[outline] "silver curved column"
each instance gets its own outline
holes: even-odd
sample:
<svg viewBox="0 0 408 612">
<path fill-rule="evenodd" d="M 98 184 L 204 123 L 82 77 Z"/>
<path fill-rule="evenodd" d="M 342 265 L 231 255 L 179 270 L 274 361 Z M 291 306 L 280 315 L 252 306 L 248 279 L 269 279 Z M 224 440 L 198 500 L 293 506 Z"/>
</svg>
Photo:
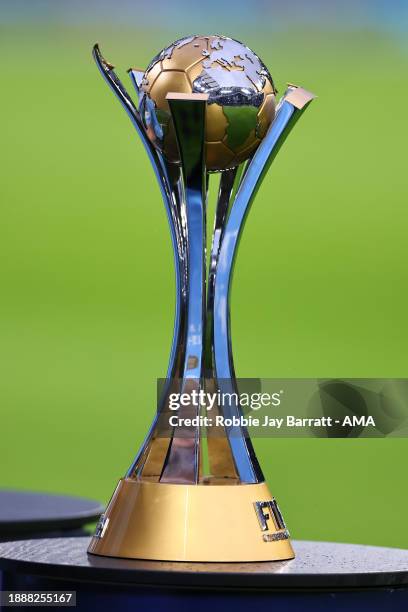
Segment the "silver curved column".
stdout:
<svg viewBox="0 0 408 612">
<path fill-rule="evenodd" d="M 183 368 L 183 356 L 185 337 L 187 298 L 187 239 L 182 220 L 184 203 L 183 198 L 183 189 L 180 168 L 172 164 L 168 164 L 160 153 L 152 144 L 147 136 L 138 110 L 124 86 L 114 71 L 114 66 L 107 61 L 103 56 L 98 45 L 93 47 L 93 56 L 102 76 L 114 93 L 127 113 L 144 146 L 156 176 L 165 206 L 170 229 L 174 258 L 176 289 L 176 299 L 173 337 L 167 373 L 168 381 L 182 377 Z M 130 475 L 143 468 L 147 451 L 157 424 L 160 407 L 158 407 L 157 413 L 141 447 L 126 475 Z M 137 92 L 139 85 L 135 75 L 131 70 L 131 77 Z M 163 391 L 161 403 L 165 403 L 167 396 L 167 387 Z"/>
<path fill-rule="evenodd" d="M 251 204 L 263 178 L 279 149 L 300 115 L 314 96 L 300 88 L 290 87 L 283 97 L 278 107 L 276 116 L 266 136 L 259 146 L 246 170 L 227 221 L 218 258 L 214 291 L 214 346 L 215 374 L 219 388 L 222 393 L 237 393 L 234 366 L 231 345 L 230 316 L 229 305 L 233 267 L 240 236 Z M 263 481 L 263 475 L 247 432 L 239 426 L 226 427 L 226 432 L 230 445 L 236 469 L 241 482 L 254 483 Z M 235 401 L 224 407 L 223 412 L 225 417 L 241 416 L 240 407 Z"/>
</svg>

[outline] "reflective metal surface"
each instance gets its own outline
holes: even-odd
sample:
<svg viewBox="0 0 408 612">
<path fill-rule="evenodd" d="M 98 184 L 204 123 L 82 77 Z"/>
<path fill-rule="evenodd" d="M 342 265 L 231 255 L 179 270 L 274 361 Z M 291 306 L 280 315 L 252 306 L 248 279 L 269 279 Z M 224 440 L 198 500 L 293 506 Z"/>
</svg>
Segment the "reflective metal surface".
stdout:
<svg viewBox="0 0 408 612">
<path fill-rule="evenodd" d="M 89 543 L 88 552 L 102 556 L 199 562 L 223 561 L 235 563 L 253 561 L 284 560 L 294 558 L 294 552 L 287 534 L 281 530 L 276 531 L 272 520 L 266 532 L 260 529 L 254 509 L 254 502 L 259 499 L 272 499 L 266 482 L 248 486 L 203 486 L 192 484 L 172 484 L 131 479 L 121 479 L 105 511 L 105 521 L 110 519 L 102 538 L 100 529 Z M 264 535 L 271 536 L 266 541 Z"/>
<path fill-rule="evenodd" d="M 219 252 L 223 237 L 227 217 L 244 169 L 244 164 L 225 171 L 221 175 L 216 209 L 215 213 L 209 265 L 206 316 L 206 333 L 204 362 L 205 390 L 209 393 L 215 393 L 217 389 L 215 374 L 214 351 L 214 291 Z M 215 478 L 231 479 L 238 482 L 239 478 L 232 456 L 229 441 L 219 435 L 219 426 L 207 427 L 207 439 L 208 459 L 211 475 Z M 211 414 L 214 420 L 221 413 L 216 403 Z"/>
<path fill-rule="evenodd" d="M 139 99 L 138 109 L 114 71 L 114 67 L 102 57 L 97 45 L 94 49 L 94 56 L 101 73 L 127 112 L 147 151 L 158 181 L 168 216 L 173 246 L 176 276 L 176 306 L 174 331 L 166 384 L 159 403 L 156 417 L 126 477 L 165 483 L 194 484 L 216 481 L 225 484 L 263 482 L 263 475 L 246 430 L 239 426 L 225 427 L 225 438 L 212 436 L 209 427 L 207 446 L 211 477 L 203 473 L 199 426 L 170 430 L 167 439 L 159 434 L 159 416 L 167 411 L 170 392 L 189 392 L 203 388 L 234 394 L 236 387 L 229 319 L 229 306 L 232 272 L 240 236 L 253 198 L 267 170 L 293 126 L 313 97 L 307 90 L 290 86 L 278 106 L 276 117 L 266 134 L 251 151 L 246 167 L 235 158 L 235 167 L 222 171 L 212 236 L 207 286 L 206 261 L 206 213 L 208 178 L 206 163 L 208 159 L 208 134 L 217 127 L 210 111 L 222 97 L 224 108 L 235 108 L 238 114 L 229 118 L 236 128 L 245 121 L 241 105 L 243 96 L 248 104 L 254 104 L 253 92 L 241 82 L 243 78 L 252 78 L 258 92 L 267 87 L 259 106 L 266 104 L 275 94 L 272 79 L 257 57 L 239 42 L 223 37 L 188 37 L 163 50 L 151 63 L 146 72 L 132 68 L 129 73 Z M 182 62 L 191 79 L 194 73 L 193 91 L 206 91 L 200 94 L 187 91 L 166 92 L 165 102 L 175 139 L 178 163 L 171 162 L 159 145 L 163 114 L 151 95 L 153 83 L 158 81 L 163 73 L 172 71 L 175 60 Z M 228 418 L 241 415 L 240 406 L 232 401 L 227 407 L 214 406 L 214 412 Z M 199 416 L 200 407 L 189 405 L 179 410 L 179 418 Z M 225 82 L 214 82 L 221 75 L 220 68 L 238 73 Z M 200 89 L 204 71 L 214 79 Z M 200 55 L 199 62 L 194 56 L 198 49 Z"/>
<path fill-rule="evenodd" d="M 169 223 L 174 254 L 176 285 L 176 294 L 175 317 L 173 339 L 167 373 L 168 380 L 182 377 L 184 343 L 186 319 L 187 281 L 187 241 L 183 209 L 184 205 L 182 182 L 180 168 L 165 161 L 159 151 L 154 148 L 146 133 L 136 106 L 114 71 L 114 66 L 107 61 L 103 56 L 98 45 L 93 47 L 93 55 L 97 65 L 103 77 L 118 98 L 132 122 L 144 146 L 153 167 L 166 209 Z M 128 473 L 133 474 L 139 465 L 144 465 L 147 453 L 157 421 L 156 417 Z M 138 80 L 136 71 L 132 71 L 131 76 L 138 92 Z M 166 390 L 163 395 L 163 403 L 166 403 Z"/>
<path fill-rule="evenodd" d="M 230 289 L 234 262 L 240 237 L 250 206 L 262 180 L 280 147 L 306 106 L 301 110 L 293 106 L 286 98 L 295 88 L 289 88 L 279 105 L 275 119 L 267 134 L 248 165 L 227 221 L 219 254 L 214 289 L 214 344 L 215 374 L 223 393 L 235 393 L 235 374 L 232 354 L 229 311 Z M 236 468 L 242 482 L 251 483 L 263 481 L 263 475 L 247 432 L 238 426 L 230 426 L 226 431 L 230 444 Z M 233 402 L 223 410 L 226 417 L 240 416 L 240 407 Z M 309 101 L 314 97 L 309 94 Z"/>
<path fill-rule="evenodd" d="M 206 193 L 206 182 L 204 156 L 205 110 L 208 96 L 196 94 L 186 95 L 169 93 L 167 96 L 176 132 L 180 154 L 185 196 L 187 227 L 188 271 L 187 284 L 188 297 L 187 306 L 187 322 L 182 393 L 201 389 L 205 315 L 205 292 L 206 288 L 205 251 L 206 226 L 205 219 Z M 185 437 L 182 430 L 173 435 L 160 481 L 165 482 L 188 483 L 199 481 L 199 447 L 200 441 L 199 430 L 196 426 L 189 436 Z M 188 406 L 180 410 L 180 418 L 189 416 L 193 418 L 198 415 L 198 409 Z"/>
<path fill-rule="evenodd" d="M 168 161 L 180 162 L 180 154 L 172 118 L 166 97 L 168 91 L 188 94 L 197 93 L 209 95 L 206 110 L 207 119 L 204 139 L 206 144 L 205 153 L 207 169 L 211 172 L 235 167 L 249 158 L 259 145 L 274 117 L 276 90 L 270 73 L 257 55 L 245 45 L 240 42 L 224 36 L 191 36 L 180 39 L 162 50 L 150 63 L 140 82 L 139 112 L 151 142 L 161 151 Z"/>
<path fill-rule="evenodd" d="M 265 501 L 258 501 L 254 502 L 254 506 L 260 527 L 262 531 L 269 531 L 269 521 L 273 521 L 274 528 L 276 531 L 285 529 L 286 526 L 279 508 L 275 499 Z"/>
</svg>

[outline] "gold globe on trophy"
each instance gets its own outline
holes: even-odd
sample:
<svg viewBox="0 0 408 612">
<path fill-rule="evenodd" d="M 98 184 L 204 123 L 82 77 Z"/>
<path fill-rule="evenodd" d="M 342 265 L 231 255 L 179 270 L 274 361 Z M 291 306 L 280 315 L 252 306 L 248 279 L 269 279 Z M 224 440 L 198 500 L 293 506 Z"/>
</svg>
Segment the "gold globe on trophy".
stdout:
<svg viewBox="0 0 408 612">
<path fill-rule="evenodd" d="M 187 94 L 207 94 L 205 139 L 206 167 L 209 172 L 220 171 L 239 165 L 250 157 L 263 139 L 275 115 L 275 89 L 272 78 L 267 69 L 256 54 L 240 42 L 223 36 L 191 36 L 179 40 L 161 51 L 152 61 L 144 73 L 140 88 L 142 96 L 139 105 L 139 111 L 152 143 L 160 149 L 170 162 L 180 162 L 176 135 L 168 101 L 166 97 L 168 92 Z"/>
</svg>

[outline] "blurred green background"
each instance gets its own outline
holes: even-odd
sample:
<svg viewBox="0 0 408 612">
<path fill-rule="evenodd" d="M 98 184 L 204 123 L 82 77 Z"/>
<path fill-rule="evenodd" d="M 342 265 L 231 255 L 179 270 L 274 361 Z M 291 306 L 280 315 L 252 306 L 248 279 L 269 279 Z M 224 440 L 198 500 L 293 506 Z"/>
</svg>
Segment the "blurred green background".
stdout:
<svg viewBox="0 0 408 612">
<path fill-rule="evenodd" d="M 287 81 L 303 85 L 319 96 L 297 125 L 263 183 L 246 225 L 235 270 L 232 305 L 233 342 L 237 374 L 244 377 L 408 377 L 407 354 L 408 332 L 406 123 L 403 105 L 407 95 L 406 7 L 403 2 L 300 2 L 208 2 L 201 6 L 183 1 L 150 3 L 3 1 L 0 34 L 2 65 L 0 180 L 1 221 L 0 392 L 0 486 L 77 494 L 108 500 L 119 477 L 125 472 L 146 432 L 155 411 L 156 378 L 165 375 L 173 325 L 174 281 L 170 239 L 165 212 L 151 167 L 130 122 L 92 64 L 91 47 L 96 40 L 126 82 L 128 66 L 143 68 L 164 45 L 190 33 L 222 33 L 242 40 L 262 57 L 282 93 Z M 262 464 L 294 537 L 408 547 L 406 467 L 407 439 L 294 440 L 254 440 Z"/>
</svg>

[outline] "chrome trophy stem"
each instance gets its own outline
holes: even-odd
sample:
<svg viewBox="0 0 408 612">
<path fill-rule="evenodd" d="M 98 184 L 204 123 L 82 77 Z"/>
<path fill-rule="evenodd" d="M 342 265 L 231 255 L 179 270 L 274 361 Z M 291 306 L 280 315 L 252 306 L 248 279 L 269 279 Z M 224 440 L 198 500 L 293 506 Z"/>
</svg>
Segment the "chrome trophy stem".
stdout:
<svg viewBox="0 0 408 612">
<path fill-rule="evenodd" d="M 209 378 L 213 377 L 215 372 L 214 367 L 214 355 L 213 346 L 214 338 L 213 329 L 214 298 L 215 280 L 220 249 L 224 234 L 226 220 L 228 216 L 235 191 L 239 182 L 243 168 L 243 165 L 225 171 L 221 174 L 217 204 L 214 220 L 208 277 L 207 303 L 206 312 L 206 338 L 205 361 L 205 376 Z"/>
<path fill-rule="evenodd" d="M 205 260 L 205 242 L 206 226 L 205 217 L 206 189 L 207 185 L 204 156 L 205 110 L 208 96 L 203 94 L 181 94 L 169 93 L 167 97 L 175 128 L 180 155 L 185 194 L 188 243 L 188 296 L 186 345 L 182 383 L 182 392 L 200 391 L 202 382 L 205 317 L 205 293 L 206 283 Z M 180 427 L 172 437 L 166 461 L 160 480 L 162 482 L 197 483 L 199 476 L 199 458 L 200 434 L 199 427 Z M 179 411 L 181 418 L 198 416 L 199 408 L 189 406 Z"/>
</svg>

